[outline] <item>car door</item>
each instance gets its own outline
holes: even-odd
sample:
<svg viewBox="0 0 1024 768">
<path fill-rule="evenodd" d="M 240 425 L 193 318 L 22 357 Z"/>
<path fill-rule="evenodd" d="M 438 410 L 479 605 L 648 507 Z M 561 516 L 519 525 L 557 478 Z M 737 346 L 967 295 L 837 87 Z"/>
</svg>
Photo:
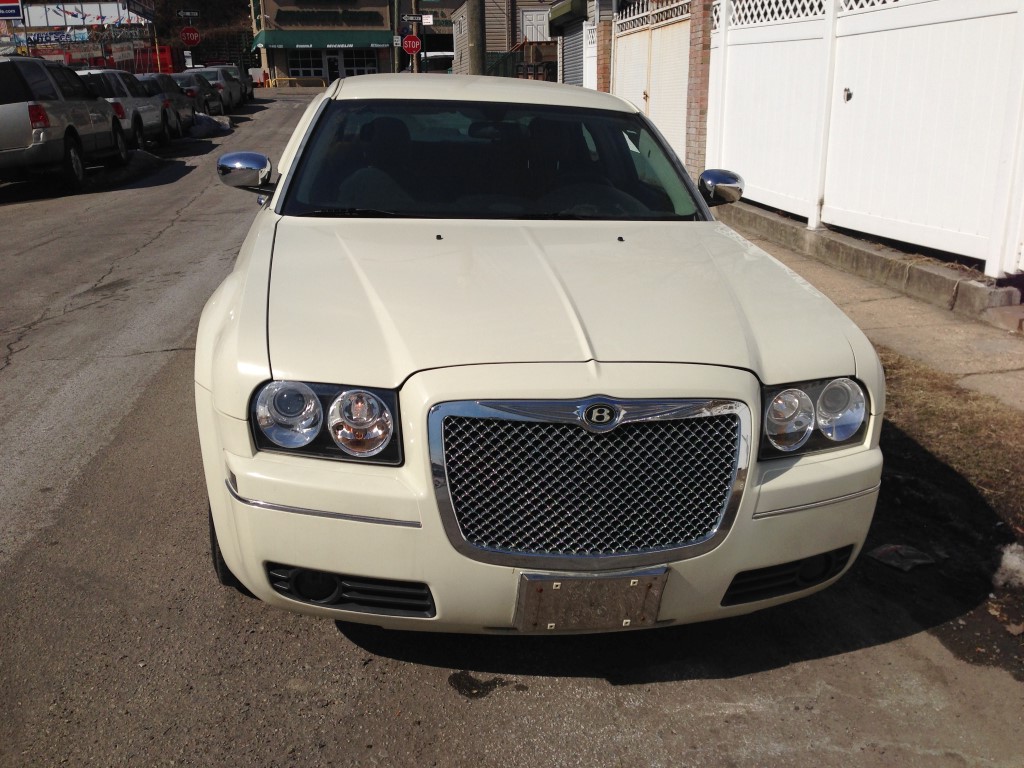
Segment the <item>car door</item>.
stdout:
<svg viewBox="0 0 1024 768">
<path fill-rule="evenodd" d="M 20 71 L 30 67 L 18 67 L 22 62 L 0 62 L 0 153 L 10 150 L 22 150 L 33 143 L 33 129 L 26 110 L 26 103 L 39 100 L 27 78 L 18 77 Z M 42 74 L 44 84 L 49 86 L 54 101 L 59 99 L 55 86 Z M 41 70 L 33 62 L 32 70 Z"/>
<path fill-rule="evenodd" d="M 45 66 L 46 71 L 55 83 L 62 96 L 60 107 L 62 118 L 65 124 L 73 124 L 81 140 L 83 150 L 87 155 L 111 146 L 112 138 L 110 116 L 108 109 L 103 109 L 101 105 L 106 106 L 106 101 L 94 95 L 77 74 L 65 67 L 59 65 Z"/>
<path fill-rule="evenodd" d="M 161 120 L 162 99 L 150 96 L 144 88 L 132 74 L 125 72 L 116 72 L 115 76 L 125 91 L 134 112 L 138 113 L 142 120 L 144 128 L 147 132 L 152 133 L 159 127 Z"/>
</svg>

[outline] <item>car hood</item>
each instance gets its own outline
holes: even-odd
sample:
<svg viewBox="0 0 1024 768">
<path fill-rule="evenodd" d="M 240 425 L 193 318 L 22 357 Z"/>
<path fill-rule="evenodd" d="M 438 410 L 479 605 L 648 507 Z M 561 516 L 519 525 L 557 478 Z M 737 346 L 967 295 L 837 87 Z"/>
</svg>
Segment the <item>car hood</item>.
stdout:
<svg viewBox="0 0 1024 768">
<path fill-rule="evenodd" d="M 785 267 L 723 225 L 715 222 L 534 222 L 362 219 L 286 219 L 279 220 L 274 242 L 267 325 L 270 362 L 275 378 L 394 388 L 418 370 L 485 363 L 627 361 L 707 364 L 750 370 L 767 384 L 856 373 L 849 337 L 859 331 L 829 300 Z"/>
</svg>

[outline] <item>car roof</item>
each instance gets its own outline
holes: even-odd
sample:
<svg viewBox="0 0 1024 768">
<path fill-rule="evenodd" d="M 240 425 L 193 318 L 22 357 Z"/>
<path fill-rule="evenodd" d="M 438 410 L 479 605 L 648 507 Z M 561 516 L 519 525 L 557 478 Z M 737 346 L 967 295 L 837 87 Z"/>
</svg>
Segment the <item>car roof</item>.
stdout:
<svg viewBox="0 0 1024 768">
<path fill-rule="evenodd" d="M 522 79 L 459 75 L 398 73 L 362 75 L 344 78 L 337 81 L 329 95 L 333 100 L 364 99 L 440 100 L 556 105 L 634 113 L 639 112 L 631 103 L 616 96 L 577 86 Z"/>
</svg>

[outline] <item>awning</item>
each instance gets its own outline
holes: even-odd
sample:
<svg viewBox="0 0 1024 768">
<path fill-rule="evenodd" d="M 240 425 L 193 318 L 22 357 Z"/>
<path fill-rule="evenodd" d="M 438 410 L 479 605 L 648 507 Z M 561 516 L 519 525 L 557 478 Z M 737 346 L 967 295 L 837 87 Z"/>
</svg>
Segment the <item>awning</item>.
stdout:
<svg viewBox="0 0 1024 768">
<path fill-rule="evenodd" d="M 587 0 L 562 0 L 550 6 L 549 17 L 549 30 L 553 36 L 560 36 L 564 27 L 575 22 L 587 20 Z"/>
<path fill-rule="evenodd" d="M 388 30 L 264 30 L 256 34 L 252 47 L 253 51 L 260 48 L 273 49 L 345 49 L 390 48 L 393 42 L 393 34 Z"/>
</svg>

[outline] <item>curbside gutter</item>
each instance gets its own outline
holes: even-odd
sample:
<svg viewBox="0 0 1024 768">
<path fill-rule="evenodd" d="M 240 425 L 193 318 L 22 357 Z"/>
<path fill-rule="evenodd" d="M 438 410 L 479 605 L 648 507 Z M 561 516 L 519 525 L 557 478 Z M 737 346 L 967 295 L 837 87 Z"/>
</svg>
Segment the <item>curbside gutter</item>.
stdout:
<svg viewBox="0 0 1024 768">
<path fill-rule="evenodd" d="M 930 304 L 952 311 L 956 314 L 1017 333 L 1024 333 L 1024 308 L 1021 304 L 1021 291 L 1012 287 L 996 287 L 979 274 L 955 269 L 927 256 L 908 254 L 826 229 L 810 230 L 802 223 L 743 202 L 714 208 L 715 217 L 747 237 L 763 238 L 802 254 Z"/>
</svg>

